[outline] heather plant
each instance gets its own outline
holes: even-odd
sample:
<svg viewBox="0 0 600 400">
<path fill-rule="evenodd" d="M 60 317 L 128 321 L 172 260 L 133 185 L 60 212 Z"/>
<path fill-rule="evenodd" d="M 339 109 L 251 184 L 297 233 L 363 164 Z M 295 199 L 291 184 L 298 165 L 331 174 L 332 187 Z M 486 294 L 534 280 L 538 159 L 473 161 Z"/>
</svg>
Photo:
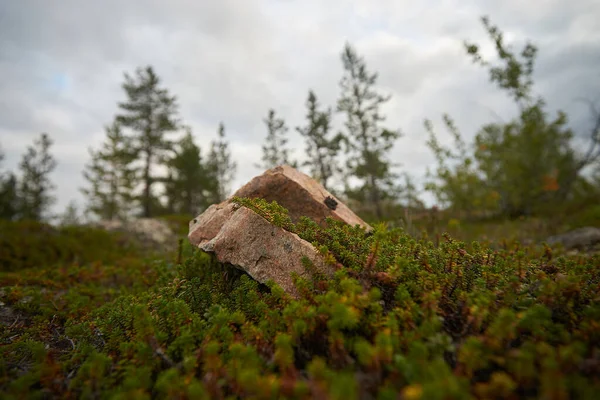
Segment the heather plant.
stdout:
<svg viewBox="0 0 600 400">
<path fill-rule="evenodd" d="M 249 207 L 263 217 L 311 242 L 338 269 L 332 277 L 316 274 L 293 278 L 300 298 L 292 298 L 274 283 L 260 284 L 232 266 L 219 264 L 214 257 L 185 245 L 182 263 L 165 262 L 149 264 L 138 261 L 137 267 L 108 268 L 108 274 L 93 264 L 76 268 L 91 275 L 74 283 L 72 300 L 56 295 L 76 277 L 57 270 L 40 281 L 7 282 L 7 274 L 0 275 L 6 288 L 0 300 L 28 317 L 20 329 L 11 326 L 1 338 L 0 388 L 7 398 L 181 398 L 204 399 L 246 398 L 345 399 L 372 398 L 384 399 L 557 398 L 593 398 L 600 388 L 600 310 L 598 292 L 600 281 L 600 257 L 557 257 L 549 247 L 524 247 L 516 244 L 495 250 L 477 242 L 469 244 L 445 236 L 439 246 L 380 224 L 370 232 L 330 219 L 324 228 L 305 217 L 294 225 L 282 206 L 259 199 L 234 199 L 239 205 Z M 110 274 L 137 282 L 131 288 L 108 294 L 107 287 L 92 289 L 94 279 L 107 286 Z M 95 292 L 82 312 L 75 312 L 89 291 Z M 309 272 L 313 267 L 306 258 L 304 263 Z M 58 312 L 50 303 L 59 299 Z M 35 284 L 46 289 L 35 294 Z M 26 273 L 44 270 L 37 266 Z"/>
</svg>

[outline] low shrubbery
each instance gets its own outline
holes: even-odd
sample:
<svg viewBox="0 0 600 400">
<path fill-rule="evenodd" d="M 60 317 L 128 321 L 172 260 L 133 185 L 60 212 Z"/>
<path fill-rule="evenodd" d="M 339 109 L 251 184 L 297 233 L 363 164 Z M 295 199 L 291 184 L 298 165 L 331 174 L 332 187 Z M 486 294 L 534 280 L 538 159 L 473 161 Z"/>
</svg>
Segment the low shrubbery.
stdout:
<svg viewBox="0 0 600 400">
<path fill-rule="evenodd" d="M 149 263 L 135 258 L 122 263 L 96 263 L 60 268 L 39 265 L 21 272 L 0 274 L 3 325 L 0 370 L 0 386 L 6 398 L 108 398 L 139 399 L 162 398 L 318 398 L 439 399 L 464 398 L 593 398 L 600 389 L 600 257 L 556 258 L 550 248 L 532 249 L 515 246 L 496 251 L 478 243 L 466 244 L 446 237 L 439 246 L 378 225 L 372 234 L 331 220 L 326 230 L 306 218 L 293 225 L 280 206 L 260 200 L 236 199 L 272 222 L 309 240 L 338 269 L 333 279 L 318 275 L 308 279 L 294 278 L 302 297 L 293 300 L 275 285 L 260 285 L 230 266 L 219 265 L 210 255 L 185 247 L 184 262 Z M 13 314 L 9 321 L 4 316 L 8 310 Z"/>
<path fill-rule="evenodd" d="M 82 226 L 74 226 L 57 228 L 41 222 L 31 221 L 12 222 L 0 220 L 0 271 L 17 271 L 28 268 L 43 267 L 73 263 L 82 264 L 93 262 L 109 263 L 117 261 L 129 255 L 138 255 L 136 243 L 122 235 L 110 233 L 105 230 Z"/>
<path fill-rule="evenodd" d="M 160 219 L 165 221 L 173 232 L 176 232 L 178 235 L 185 236 L 187 235 L 189 228 L 189 222 L 196 216 L 192 215 L 180 215 L 176 214 L 174 215 L 168 215 L 157 217 Z"/>
</svg>

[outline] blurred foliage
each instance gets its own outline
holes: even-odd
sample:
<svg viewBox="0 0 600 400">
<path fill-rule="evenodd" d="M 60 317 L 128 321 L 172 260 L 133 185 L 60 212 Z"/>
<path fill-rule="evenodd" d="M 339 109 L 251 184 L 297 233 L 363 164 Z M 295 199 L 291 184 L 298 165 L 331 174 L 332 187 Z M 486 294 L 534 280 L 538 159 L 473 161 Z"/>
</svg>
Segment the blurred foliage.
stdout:
<svg viewBox="0 0 600 400">
<path fill-rule="evenodd" d="M 125 72 L 125 82 L 121 85 L 126 95 L 126 101 L 118 103 L 120 113 L 115 117 L 115 121 L 123 128 L 127 129 L 125 135 L 130 142 L 139 162 L 134 174 L 134 183 L 143 186 L 143 190 L 136 197 L 141 208 L 141 216 L 150 217 L 154 215 L 155 203 L 152 185 L 161 179 L 152 171 L 156 165 L 164 166 L 169 154 L 173 148 L 173 144 L 168 134 L 176 132 L 179 127 L 178 105 L 176 96 L 172 96 L 166 88 L 161 87 L 162 82 L 151 66 L 147 66 L 143 68 L 137 68 L 133 76 Z"/>
<path fill-rule="evenodd" d="M 237 170 L 237 162 L 233 160 L 229 143 L 225 138 L 225 126 L 221 121 L 217 131 L 217 140 L 211 142 L 210 150 L 207 162 L 210 171 L 209 175 L 212 176 L 216 183 L 216 189 L 214 190 L 213 203 L 218 203 L 225 200 L 228 195 Z"/>
<path fill-rule="evenodd" d="M 50 150 L 54 142 L 47 133 L 42 133 L 26 148 L 26 152 L 22 156 L 19 165 L 19 176 L 13 172 L 4 171 L 0 170 L 0 220 L 27 220 L 46 221 L 52 218 L 49 208 L 54 204 L 56 200 L 53 193 L 55 186 L 50 179 L 50 175 L 56 167 L 57 162 Z M 0 147 L 0 167 L 5 155 Z"/>
<path fill-rule="evenodd" d="M 68 264 L 84 264 L 93 262 L 110 263 L 131 255 L 137 256 L 135 244 L 123 236 L 109 233 L 103 230 L 80 226 L 68 226 L 57 228 L 47 224 L 35 221 L 27 221 L 13 222 L 0 220 L 0 271 L 19 271 L 30 268 Z"/>
<path fill-rule="evenodd" d="M 100 148 L 96 150 L 89 148 L 90 161 L 84 167 L 83 176 L 88 186 L 80 191 L 87 197 L 87 211 L 98 218 L 106 220 L 125 219 L 130 216 L 135 207 L 136 199 L 134 192 L 136 181 L 136 170 L 134 163 L 139 156 L 138 151 L 133 144 L 133 139 L 125 134 L 120 123 L 114 119 L 111 125 L 105 127 L 105 138 Z"/>
<path fill-rule="evenodd" d="M 269 169 L 286 164 L 297 168 L 297 161 L 290 159 L 290 149 L 288 144 L 289 138 L 287 133 L 289 129 L 286 124 L 284 119 L 278 116 L 274 109 L 269 109 L 268 115 L 263 121 L 267 129 L 267 135 L 261 148 L 262 150 L 261 163 L 254 165 L 258 168 L 265 169 Z"/>
<path fill-rule="evenodd" d="M 377 87 L 378 74 L 370 71 L 367 67 L 364 57 L 360 56 L 352 45 L 346 43 L 341 55 L 344 72 L 339 84 L 341 92 L 337 102 L 337 111 L 343 113 L 345 118 L 343 140 L 346 146 L 345 195 L 349 198 L 372 206 L 378 219 L 384 219 L 382 204 L 386 199 L 395 198 L 400 193 L 401 188 L 397 181 L 398 176 L 393 169 L 398 165 L 392 158 L 390 153 L 397 139 L 401 137 L 401 133 L 397 130 L 386 128 L 382 126 L 386 119 L 381 110 L 390 99 L 390 95 L 381 94 Z M 349 178 L 359 181 L 358 185 L 351 184 Z"/>
<path fill-rule="evenodd" d="M 189 229 L 189 222 L 196 216 L 190 215 L 173 214 L 171 215 L 165 215 L 158 217 L 159 220 L 163 220 L 166 222 L 173 232 L 180 236 L 184 237 L 187 236 Z"/>
<path fill-rule="evenodd" d="M 171 213 L 194 213 L 206 209 L 213 201 L 217 190 L 218 182 L 210 172 L 210 165 L 203 159 L 201 148 L 196 144 L 190 128 L 188 128 L 186 134 L 174 147 L 174 154 L 167 163 L 169 169 L 168 176 L 165 182 L 165 193 L 167 200 L 166 209 Z"/>
<path fill-rule="evenodd" d="M 218 263 L 213 257 L 184 244 L 181 263 L 148 260 L 140 254 L 115 260 L 97 259 L 83 254 L 108 244 L 94 241 L 77 254 L 83 262 L 32 262 L 16 272 L 0 272 L 0 324 L 4 325 L 0 335 L 0 389 L 3 398 L 104 398 L 167 399 L 283 398 L 306 399 L 410 398 L 419 399 L 515 398 L 593 398 L 600 389 L 600 313 L 598 289 L 600 282 L 600 257 L 559 257 L 548 247 L 525 247 L 514 243 L 498 249 L 476 242 L 466 244 L 445 235 L 438 247 L 426 239 L 415 240 L 400 229 L 377 225 L 371 233 L 330 219 L 325 229 L 305 218 L 293 225 L 282 206 L 259 199 L 236 199 L 238 204 L 250 207 L 265 218 L 309 240 L 338 269 L 333 277 L 314 274 L 293 277 L 300 296 L 294 300 L 273 282 L 262 286 L 235 268 Z M 40 235 L 22 235 L 25 248 L 45 250 Z M 13 232 L 33 229 L 28 222 L 12 226 Z M 452 228 L 463 229 L 465 225 L 453 221 Z M 87 235 L 82 227 L 77 236 Z M 308 272 L 313 266 L 305 259 Z"/>
<path fill-rule="evenodd" d="M 431 192 L 442 205 L 452 211 L 466 212 L 469 217 L 478 212 L 494 211 L 498 208 L 499 193 L 489 188 L 476 163 L 453 120 L 448 115 L 444 115 L 443 119 L 446 127 L 453 137 L 455 149 L 443 146 L 438 140 L 433 129 L 433 123 L 429 120 L 425 120 L 425 127 L 429 134 L 429 138 L 427 144 L 434 154 L 438 165 L 434 173 L 427 171 L 427 180 L 425 184 L 425 189 Z"/>
<path fill-rule="evenodd" d="M 331 190 L 330 183 L 332 179 L 343 171 L 339 164 L 338 155 L 341 149 L 341 145 L 345 138 L 341 133 L 335 134 L 332 131 L 332 111 L 331 107 L 323 111 L 319 110 L 321 106 L 314 91 L 310 90 L 306 102 L 306 125 L 296 127 L 296 131 L 304 138 L 306 143 L 305 152 L 307 156 L 307 160 L 302 163 L 302 166 L 308 167 L 310 176 L 318 182 L 327 190 Z"/>
<path fill-rule="evenodd" d="M 430 136 L 428 145 L 436 157 L 439 166 L 434 173 L 430 173 L 426 189 L 432 192 L 438 200 L 452 209 L 469 212 L 489 212 L 511 217 L 526 215 L 547 215 L 556 213 L 556 208 L 581 197 L 583 190 L 590 199 L 599 188 L 581 174 L 584 168 L 597 162 L 600 155 L 593 152 L 598 143 L 598 126 L 600 115 L 590 139 L 589 148 L 585 155 L 579 155 L 573 144 L 573 132 L 567 128 L 567 115 L 560 111 L 552 118 L 547 114 L 545 101 L 540 97 L 536 97 L 533 91 L 533 75 L 537 48 L 528 41 L 519 54 L 505 43 L 503 34 L 497 26 L 492 25 L 487 17 L 482 17 L 483 24 L 498 56 L 495 65 L 482 57 L 479 44 L 465 43 L 466 51 L 473 61 L 488 70 L 491 81 L 511 97 L 518 109 L 518 116 L 507 122 L 487 124 L 479 130 L 471 146 L 467 146 L 451 118 L 444 114 L 444 122 L 454 139 L 456 152 L 441 145 L 433 130 L 431 121 L 426 120 L 425 124 Z"/>
</svg>

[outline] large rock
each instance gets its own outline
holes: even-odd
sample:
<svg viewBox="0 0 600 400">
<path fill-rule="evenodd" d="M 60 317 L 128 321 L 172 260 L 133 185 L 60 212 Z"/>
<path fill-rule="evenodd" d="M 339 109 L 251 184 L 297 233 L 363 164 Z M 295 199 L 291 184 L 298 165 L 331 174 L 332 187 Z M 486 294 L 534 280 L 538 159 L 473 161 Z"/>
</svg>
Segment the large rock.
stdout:
<svg viewBox="0 0 600 400">
<path fill-rule="evenodd" d="M 262 283 L 272 280 L 293 296 L 297 295 L 291 275 L 292 272 L 305 277 L 307 273 L 301 261 L 303 255 L 311 260 L 316 270 L 330 276 L 334 273 L 333 267 L 325 264 L 321 256 L 311 244 L 296 235 L 271 224 L 266 220 L 248 208 L 235 205 L 231 208 L 232 212 L 219 231 L 211 240 L 205 241 L 199 246 L 203 251 L 215 253 L 219 262 L 230 264 L 242 269 L 254 279 Z"/>
<path fill-rule="evenodd" d="M 230 198 L 221 203 L 210 206 L 206 211 L 190 222 L 190 229 L 188 237 L 191 243 L 205 251 L 214 253 L 219 261 L 230 264 L 246 272 L 253 278 L 262 283 L 272 279 L 290 294 L 296 295 L 290 274 L 294 272 L 302 276 L 306 273 L 301 261 L 302 256 L 309 257 L 317 270 L 328 275 L 334 272 L 332 267 L 324 263 L 320 255 L 313 246 L 296 235 L 273 225 L 250 209 L 234 204 Z M 233 196 L 253 198 L 263 198 L 269 202 L 274 200 L 287 209 L 293 222 L 297 222 L 301 216 L 307 216 L 323 226 L 327 216 L 354 225 L 358 224 L 368 230 L 373 229 L 313 179 L 289 166 L 284 165 L 268 170 L 239 189 Z"/>
<path fill-rule="evenodd" d="M 202 214 L 190 222 L 189 239 L 191 243 L 197 246 L 213 238 L 218 232 L 225 221 L 231 216 L 232 210 L 231 197 L 262 198 L 270 202 L 274 200 L 289 211 L 290 217 L 295 224 L 301 216 L 306 216 L 312 219 L 323 227 L 327 216 L 344 222 L 353 226 L 357 224 L 369 231 L 373 228 L 365 222 L 315 180 L 287 165 L 282 165 L 269 170 L 253 179 L 237 191 L 227 200 L 221 203 L 212 205 Z"/>
<path fill-rule="evenodd" d="M 600 228 L 592 227 L 583 227 L 566 233 L 549 237 L 546 241 L 549 245 L 560 244 L 566 249 L 570 249 L 587 250 L 593 248 L 595 245 L 600 244 Z"/>
<path fill-rule="evenodd" d="M 307 216 L 323 226 L 327 216 L 347 223 L 353 226 L 357 224 L 369 230 L 372 228 L 316 181 L 305 174 L 287 165 L 283 165 L 268 170 L 261 175 L 254 178 L 236 192 L 233 196 L 255 198 L 262 198 L 270 202 L 274 200 L 279 204 L 289 210 L 289 215 L 294 223 L 298 221 L 301 216 Z"/>
<path fill-rule="evenodd" d="M 213 204 L 200 215 L 192 220 L 190 223 L 188 238 L 194 246 L 200 246 L 213 238 L 218 234 L 225 223 L 233 214 L 236 209 L 239 208 L 236 204 L 226 200 L 227 201 L 217 204 Z"/>
</svg>

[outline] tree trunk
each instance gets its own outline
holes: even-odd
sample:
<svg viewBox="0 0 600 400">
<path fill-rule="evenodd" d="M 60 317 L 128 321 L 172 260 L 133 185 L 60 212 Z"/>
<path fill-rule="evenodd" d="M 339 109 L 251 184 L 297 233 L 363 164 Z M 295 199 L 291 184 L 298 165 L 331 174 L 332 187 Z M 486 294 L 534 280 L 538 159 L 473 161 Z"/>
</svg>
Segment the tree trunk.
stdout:
<svg viewBox="0 0 600 400">
<path fill-rule="evenodd" d="M 144 169 L 144 190 L 142 202 L 143 204 L 143 217 L 147 218 L 151 218 L 151 184 L 152 184 L 150 175 L 150 171 L 151 155 L 149 151 L 147 151 Z"/>
<path fill-rule="evenodd" d="M 374 176 L 372 175 L 370 176 L 371 194 L 371 199 L 375 207 L 376 217 L 377 215 L 378 220 L 382 220 L 383 218 L 383 214 L 380 200 L 379 191 L 376 185 L 376 181 Z"/>
</svg>

